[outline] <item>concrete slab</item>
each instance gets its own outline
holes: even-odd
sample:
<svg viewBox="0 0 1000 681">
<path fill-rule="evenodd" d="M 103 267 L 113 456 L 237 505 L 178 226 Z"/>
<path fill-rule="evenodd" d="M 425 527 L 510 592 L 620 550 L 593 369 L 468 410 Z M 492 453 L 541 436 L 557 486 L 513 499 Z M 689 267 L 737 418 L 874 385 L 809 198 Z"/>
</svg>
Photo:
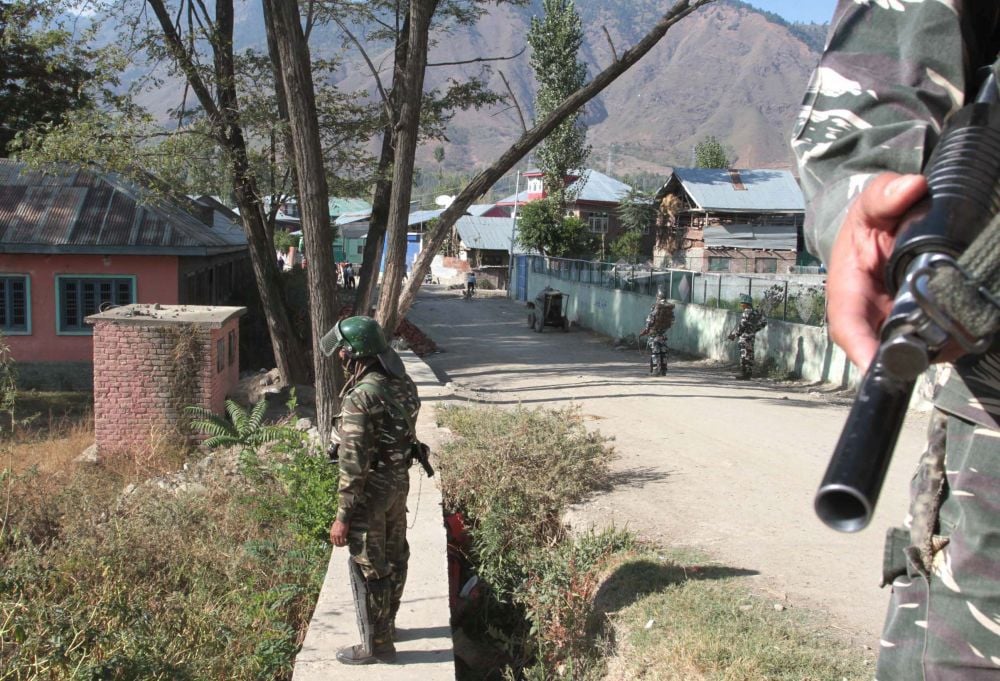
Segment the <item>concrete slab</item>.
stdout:
<svg viewBox="0 0 1000 681">
<path fill-rule="evenodd" d="M 455 677 L 448 599 L 448 582 L 445 533 L 442 516 L 441 497 L 436 478 L 428 480 L 418 465 L 411 469 L 411 486 L 408 501 L 408 539 L 411 550 L 407 583 L 397 620 L 400 640 L 396 644 L 399 661 L 392 665 L 347 666 L 336 661 L 335 654 L 339 648 L 358 643 L 359 637 L 348 575 L 348 551 L 344 548 L 334 549 L 323 587 L 301 650 L 296 659 L 293 681 L 328 681 L 347 680 L 410 681 L 418 677 L 422 681 L 452 681 Z M 448 394 L 429 367 L 411 352 L 401 352 L 408 372 L 417 385 L 423 405 L 417 424 L 418 437 L 434 449 L 440 444 L 440 436 L 434 420 L 434 403 Z"/>
</svg>

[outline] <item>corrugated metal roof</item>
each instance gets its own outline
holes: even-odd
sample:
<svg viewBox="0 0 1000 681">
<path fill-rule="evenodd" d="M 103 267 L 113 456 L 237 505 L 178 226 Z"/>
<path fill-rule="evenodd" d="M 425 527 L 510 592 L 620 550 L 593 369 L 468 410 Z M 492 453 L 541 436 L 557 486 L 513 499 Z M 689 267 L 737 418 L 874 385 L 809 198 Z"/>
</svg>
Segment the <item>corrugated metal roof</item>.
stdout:
<svg viewBox="0 0 1000 681">
<path fill-rule="evenodd" d="M 700 209 L 709 210 L 754 211 L 805 211 L 804 197 L 791 172 L 780 170 L 745 170 L 731 171 L 726 169 L 674 168 L 674 175 Z M 738 181 L 744 189 L 738 189 L 734 181 Z M 732 172 L 739 173 L 735 177 Z"/>
<path fill-rule="evenodd" d="M 329 212 L 331 216 L 339 216 L 350 213 L 370 212 L 372 207 L 366 200 L 356 198 L 331 197 L 328 202 L 329 208 Z"/>
<path fill-rule="evenodd" d="M 214 226 L 207 225 L 195 217 L 183 204 L 184 200 L 155 195 L 114 174 L 105 174 L 78 167 L 69 167 L 57 172 L 27 169 L 24 164 L 0 158 L 0 252 L 108 253 L 112 252 L 193 255 L 240 250 L 247 247 L 245 235 L 238 225 L 217 220 Z"/>
<path fill-rule="evenodd" d="M 630 186 L 595 170 L 589 169 L 585 171 L 574 171 L 573 175 L 581 175 L 578 179 L 569 185 L 569 191 L 576 192 L 576 201 L 611 203 L 620 203 L 630 190 Z M 497 205 L 512 205 L 516 199 L 518 203 L 528 202 L 528 193 L 526 189 L 515 195 L 513 194 L 497 202 Z"/>
<path fill-rule="evenodd" d="M 444 211 L 443 207 L 442 209 L 416 211 L 409 214 L 408 226 L 413 226 L 427 222 L 440 216 Z"/>
<path fill-rule="evenodd" d="M 463 216 L 456 223 L 456 228 L 462 243 L 469 249 L 500 250 L 510 252 L 512 223 L 511 218 L 492 218 L 469 216 Z M 515 243 L 514 253 L 524 252 L 523 248 Z"/>
<path fill-rule="evenodd" d="M 470 215 L 476 217 L 482 216 L 485 213 L 494 207 L 494 204 L 476 204 L 469 206 L 466 212 Z"/>
<path fill-rule="evenodd" d="M 712 226 L 704 228 L 704 241 L 706 247 L 750 248 L 755 249 L 788 250 L 793 251 L 797 250 L 797 228 L 792 225 L 773 226 L 775 225 L 758 226 L 746 224 L 732 224 L 723 226 Z"/>
</svg>

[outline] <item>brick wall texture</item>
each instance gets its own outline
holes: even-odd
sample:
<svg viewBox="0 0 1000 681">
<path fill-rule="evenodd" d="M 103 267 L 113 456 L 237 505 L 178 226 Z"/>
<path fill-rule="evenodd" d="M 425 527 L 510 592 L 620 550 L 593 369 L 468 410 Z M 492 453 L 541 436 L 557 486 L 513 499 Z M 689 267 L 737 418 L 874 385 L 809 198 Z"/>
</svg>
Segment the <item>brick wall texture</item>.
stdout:
<svg viewBox="0 0 1000 681">
<path fill-rule="evenodd" d="M 97 321 L 94 330 L 94 402 L 95 438 L 99 455 L 136 453 L 162 442 L 176 442 L 176 437 L 190 437 L 192 433 L 180 431 L 184 407 L 190 405 L 202 406 L 220 414 L 224 413 L 224 400 L 235 388 L 239 378 L 238 335 L 238 318 L 234 317 L 221 328 L 192 324 L 159 324 L 139 325 L 109 321 Z"/>
</svg>

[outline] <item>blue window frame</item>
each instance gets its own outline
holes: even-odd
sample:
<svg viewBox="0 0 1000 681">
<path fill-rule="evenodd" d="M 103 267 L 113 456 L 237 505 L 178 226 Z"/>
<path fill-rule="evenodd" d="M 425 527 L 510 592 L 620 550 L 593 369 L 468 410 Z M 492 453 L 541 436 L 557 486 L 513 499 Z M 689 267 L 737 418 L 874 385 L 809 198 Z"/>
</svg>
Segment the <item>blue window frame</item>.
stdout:
<svg viewBox="0 0 1000 681">
<path fill-rule="evenodd" d="M 88 316 L 97 313 L 108 306 L 125 305 L 135 303 L 135 277 L 131 276 L 96 277 L 59 275 L 57 279 L 57 333 L 64 334 L 92 335 L 92 328 L 83 321 Z"/>
<path fill-rule="evenodd" d="M 15 335 L 27 335 L 31 333 L 30 322 L 30 287 L 29 278 L 25 275 L 6 275 L 0 275 L 0 331 L 6 334 Z"/>
</svg>

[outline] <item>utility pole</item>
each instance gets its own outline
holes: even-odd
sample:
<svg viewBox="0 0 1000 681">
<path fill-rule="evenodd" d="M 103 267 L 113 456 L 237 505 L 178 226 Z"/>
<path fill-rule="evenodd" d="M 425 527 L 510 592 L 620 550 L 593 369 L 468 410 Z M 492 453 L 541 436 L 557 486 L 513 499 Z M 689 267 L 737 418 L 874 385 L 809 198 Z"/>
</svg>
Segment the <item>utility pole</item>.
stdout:
<svg viewBox="0 0 1000 681">
<path fill-rule="evenodd" d="M 519 202 L 519 190 L 520 170 L 517 170 L 516 175 L 514 201 L 514 205 L 511 218 L 511 233 L 508 280 L 508 297 L 513 298 L 514 288 L 513 274 L 514 272 L 514 247 L 516 236 L 516 225 L 517 213 Z"/>
</svg>

